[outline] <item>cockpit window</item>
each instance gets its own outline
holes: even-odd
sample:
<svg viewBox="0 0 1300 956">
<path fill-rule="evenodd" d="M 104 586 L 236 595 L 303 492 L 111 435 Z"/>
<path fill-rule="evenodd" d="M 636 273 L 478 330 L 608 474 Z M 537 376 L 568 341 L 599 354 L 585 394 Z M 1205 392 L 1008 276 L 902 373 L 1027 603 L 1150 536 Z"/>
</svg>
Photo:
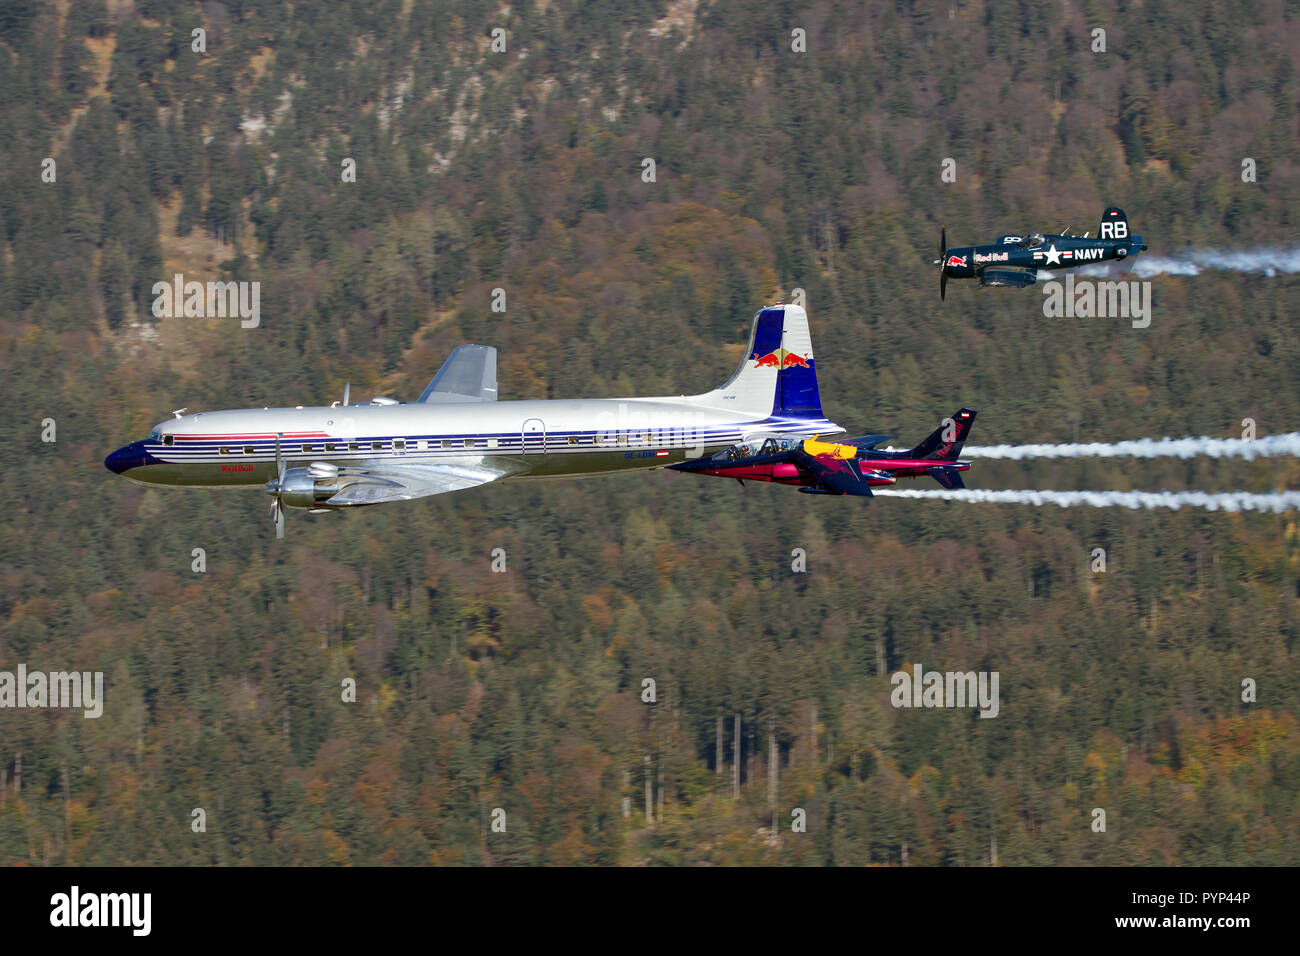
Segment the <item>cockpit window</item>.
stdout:
<svg viewBox="0 0 1300 956">
<path fill-rule="evenodd" d="M 1043 234 L 1039 233 L 1032 233 L 1025 238 L 1021 243 L 1022 247 L 1028 248 L 1040 245 L 1044 242 L 1045 238 Z"/>
<path fill-rule="evenodd" d="M 773 455 L 797 449 L 801 444 L 800 440 L 784 437 L 768 437 L 747 440 L 733 445 L 717 453 L 713 457 L 718 460 L 735 461 Z"/>
<path fill-rule="evenodd" d="M 150 433 L 149 438 L 150 441 L 158 442 L 162 440 L 161 431 L 155 430 Z"/>
</svg>

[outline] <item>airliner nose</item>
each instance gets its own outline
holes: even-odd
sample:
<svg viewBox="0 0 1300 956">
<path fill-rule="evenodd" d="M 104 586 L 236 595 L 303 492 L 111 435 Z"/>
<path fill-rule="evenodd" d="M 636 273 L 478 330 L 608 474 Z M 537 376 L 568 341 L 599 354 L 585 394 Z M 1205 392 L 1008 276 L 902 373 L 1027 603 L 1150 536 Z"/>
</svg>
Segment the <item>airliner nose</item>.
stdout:
<svg viewBox="0 0 1300 956">
<path fill-rule="evenodd" d="M 107 456 L 104 461 L 105 468 L 120 475 L 129 470 L 144 465 L 145 457 L 141 444 L 137 442 L 121 447 Z"/>
<path fill-rule="evenodd" d="M 128 468 L 126 449 L 121 448 L 107 455 L 103 463 L 107 469 L 119 475 Z"/>
</svg>

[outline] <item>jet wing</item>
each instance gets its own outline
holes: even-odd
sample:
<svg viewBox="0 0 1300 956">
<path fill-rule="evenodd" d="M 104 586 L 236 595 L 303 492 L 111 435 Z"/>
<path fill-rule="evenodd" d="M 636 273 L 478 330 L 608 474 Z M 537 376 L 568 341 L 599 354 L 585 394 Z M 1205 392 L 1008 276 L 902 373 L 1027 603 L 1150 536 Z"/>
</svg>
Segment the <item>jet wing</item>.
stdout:
<svg viewBox="0 0 1300 956">
<path fill-rule="evenodd" d="M 497 356 L 495 347 L 476 345 L 463 345 L 455 348 L 417 400 L 423 403 L 462 403 L 497 401 Z"/>
<path fill-rule="evenodd" d="M 828 456 L 812 456 L 800 450 L 790 452 L 791 457 L 801 466 L 813 474 L 823 486 L 837 493 L 868 497 L 873 495 L 869 484 L 864 477 L 858 461 L 854 459 L 841 459 Z"/>
<path fill-rule="evenodd" d="M 353 506 L 412 499 L 466 489 L 490 482 L 510 474 L 511 470 L 486 467 L 472 460 L 463 464 L 449 462 L 441 463 L 398 465 L 381 464 L 349 470 L 340 476 L 347 483 L 342 489 L 323 503 L 328 506 Z"/>
</svg>

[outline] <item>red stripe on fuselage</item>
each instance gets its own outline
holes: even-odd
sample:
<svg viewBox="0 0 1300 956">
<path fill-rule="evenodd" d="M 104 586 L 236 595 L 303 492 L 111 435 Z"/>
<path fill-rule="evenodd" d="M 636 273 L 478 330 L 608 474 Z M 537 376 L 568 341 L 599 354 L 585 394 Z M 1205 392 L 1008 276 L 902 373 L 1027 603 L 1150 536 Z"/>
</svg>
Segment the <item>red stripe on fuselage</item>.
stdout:
<svg viewBox="0 0 1300 956">
<path fill-rule="evenodd" d="M 969 469 L 971 463 L 932 459 L 867 459 L 858 459 L 859 466 L 864 470 L 875 470 L 891 472 L 917 470 L 921 473 L 926 469 L 937 466 L 952 468 L 960 471 L 964 471 Z"/>
<path fill-rule="evenodd" d="M 278 433 L 253 433 L 251 434 L 227 435 L 189 435 L 173 434 L 173 439 L 179 441 L 237 441 L 274 439 Z M 332 437 L 327 433 L 313 432 L 311 433 L 282 433 L 280 437 L 285 440 L 293 440 L 307 438 L 327 438 Z"/>
</svg>

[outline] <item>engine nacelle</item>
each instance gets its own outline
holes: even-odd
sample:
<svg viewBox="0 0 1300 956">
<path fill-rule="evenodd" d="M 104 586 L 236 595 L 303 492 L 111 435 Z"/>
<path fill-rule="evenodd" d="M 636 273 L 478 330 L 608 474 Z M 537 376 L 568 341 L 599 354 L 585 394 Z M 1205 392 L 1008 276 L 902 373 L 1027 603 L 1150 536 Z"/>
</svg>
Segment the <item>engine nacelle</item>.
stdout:
<svg viewBox="0 0 1300 956">
<path fill-rule="evenodd" d="M 314 508 L 331 497 L 339 490 L 336 481 L 331 478 L 319 480 L 313 476 L 308 468 L 293 468 L 287 470 L 281 483 L 279 495 L 283 505 L 300 508 Z"/>
</svg>

